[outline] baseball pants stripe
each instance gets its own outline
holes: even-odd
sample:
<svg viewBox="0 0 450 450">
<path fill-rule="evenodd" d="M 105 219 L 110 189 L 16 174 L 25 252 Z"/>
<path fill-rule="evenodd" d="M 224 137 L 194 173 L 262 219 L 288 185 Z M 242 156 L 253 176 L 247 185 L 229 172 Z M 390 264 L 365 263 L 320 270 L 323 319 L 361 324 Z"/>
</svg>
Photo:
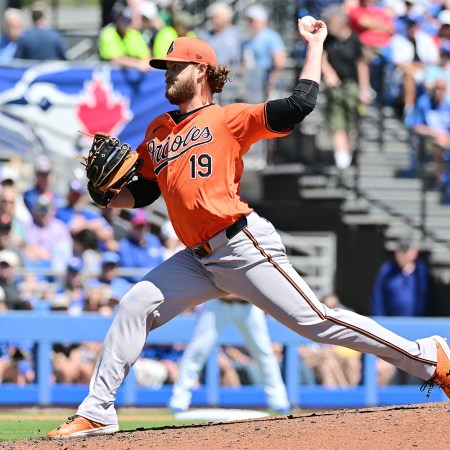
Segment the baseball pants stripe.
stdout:
<svg viewBox="0 0 450 450">
<path fill-rule="evenodd" d="M 307 295 L 302 290 L 289 276 L 273 259 L 270 255 L 266 254 L 263 248 L 261 248 L 256 240 L 247 229 L 243 231 L 253 243 L 253 244 L 268 260 L 274 267 L 275 269 L 279 271 L 298 292 L 301 296 L 311 307 L 322 320 L 329 320 L 341 326 L 350 328 L 359 333 L 363 334 L 388 346 L 397 351 L 402 353 L 406 356 L 426 364 L 436 365 L 436 362 L 423 359 L 407 353 L 401 348 L 397 347 L 389 342 L 384 340 L 380 337 L 372 334 L 365 330 L 357 327 L 349 323 L 341 322 L 337 319 L 323 314 L 320 310 L 316 308 L 313 301 L 309 299 Z"/>
</svg>

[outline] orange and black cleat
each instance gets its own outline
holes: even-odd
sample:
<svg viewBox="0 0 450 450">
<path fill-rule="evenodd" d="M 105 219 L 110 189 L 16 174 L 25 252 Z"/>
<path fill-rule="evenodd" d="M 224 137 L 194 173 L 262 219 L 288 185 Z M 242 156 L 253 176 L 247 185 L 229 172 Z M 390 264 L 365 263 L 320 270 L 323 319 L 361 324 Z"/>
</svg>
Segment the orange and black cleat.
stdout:
<svg viewBox="0 0 450 450">
<path fill-rule="evenodd" d="M 438 385 L 442 389 L 446 395 L 450 398 L 450 349 L 445 339 L 439 336 L 433 336 L 434 341 L 435 340 L 437 348 L 437 364 L 435 372 L 432 378 L 425 382 L 421 389 L 423 390 L 428 387 L 427 397 L 429 397 L 431 392 L 434 385 Z"/>
</svg>

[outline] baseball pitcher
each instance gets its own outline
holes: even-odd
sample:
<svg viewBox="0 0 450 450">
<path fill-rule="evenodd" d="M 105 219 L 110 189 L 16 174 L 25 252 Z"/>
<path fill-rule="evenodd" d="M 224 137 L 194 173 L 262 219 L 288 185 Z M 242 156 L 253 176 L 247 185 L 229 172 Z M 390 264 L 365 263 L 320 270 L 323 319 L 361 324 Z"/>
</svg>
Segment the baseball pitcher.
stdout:
<svg viewBox="0 0 450 450">
<path fill-rule="evenodd" d="M 430 387 L 437 383 L 450 397 L 450 350 L 444 338 L 436 336 L 410 341 L 389 331 L 370 319 L 347 310 L 326 308 L 289 263 L 282 242 L 273 225 L 256 213 L 240 196 L 240 181 L 243 170 L 243 156 L 257 140 L 285 136 L 314 109 L 320 81 L 323 44 L 327 31 L 324 21 L 315 20 L 313 31 L 306 31 L 299 19 L 298 30 L 307 47 L 306 57 L 297 86 L 290 97 L 257 104 L 232 104 L 222 107 L 214 103 L 212 95 L 219 92 L 228 80 L 229 68 L 217 63 L 214 51 L 205 41 L 191 37 L 178 38 L 171 44 L 166 57 L 150 60 L 152 68 L 165 70 L 167 99 L 178 108 L 159 116 L 149 124 L 142 142 L 137 149 L 136 174 L 124 187 L 120 181 L 114 181 L 114 193 L 105 192 L 104 176 L 100 173 L 101 183 L 96 183 L 97 170 L 89 170 L 89 192 L 99 206 L 130 208 L 147 206 L 162 194 L 177 235 L 186 247 L 143 277 L 122 299 L 107 335 L 91 381 L 89 393 L 73 416 L 48 434 L 55 438 L 113 433 L 119 429 L 114 403 L 116 392 L 139 355 L 149 332 L 163 325 L 183 311 L 208 300 L 232 294 L 249 301 L 292 330 L 318 343 L 340 345 L 361 352 L 372 353 L 401 369 L 425 380 Z M 90 159 L 97 157 L 94 150 Z"/>
</svg>

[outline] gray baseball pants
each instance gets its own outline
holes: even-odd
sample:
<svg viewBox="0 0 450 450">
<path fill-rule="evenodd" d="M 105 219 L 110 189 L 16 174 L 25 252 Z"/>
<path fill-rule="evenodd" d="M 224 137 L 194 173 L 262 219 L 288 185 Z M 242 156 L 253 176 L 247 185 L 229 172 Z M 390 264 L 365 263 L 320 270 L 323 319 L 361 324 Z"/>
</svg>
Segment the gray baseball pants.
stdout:
<svg viewBox="0 0 450 450">
<path fill-rule="evenodd" d="M 117 312 L 105 339 L 104 344 L 91 380 L 89 393 L 78 409 L 77 414 L 105 425 L 115 425 L 118 420 L 114 406 L 115 394 L 134 363 L 139 356 L 149 332 L 167 322 L 186 309 L 213 298 L 223 297 L 228 293 L 246 299 L 289 328 L 311 340 L 319 343 L 340 345 L 360 352 L 374 354 L 406 372 L 425 380 L 434 375 L 437 358 L 436 344 L 432 338 L 410 341 L 384 328 L 371 319 L 348 310 L 330 309 L 320 302 L 308 286 L 289 263 L 283 244 L 273 225 L 253 212 L 247 216 L 248 225 L 229 241 L 223 230 L 209 241 L 213 253 L 200 259 L 189 249 L 182 250 L 151 271 L 122 298 Z"/>
</svg>

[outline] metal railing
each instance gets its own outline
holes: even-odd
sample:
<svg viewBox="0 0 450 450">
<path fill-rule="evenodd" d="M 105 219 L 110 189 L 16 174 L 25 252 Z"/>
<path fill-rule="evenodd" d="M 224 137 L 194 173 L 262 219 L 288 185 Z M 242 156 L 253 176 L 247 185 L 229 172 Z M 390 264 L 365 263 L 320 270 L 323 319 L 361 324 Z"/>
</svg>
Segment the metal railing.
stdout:
<svg viewBox="0 0 450 450">
<path fill-rule="evenodd" d="M 51 382 L 52 366 L 52 344 L 61 342 L 103 341 L 112 319 L 92 313 L 73 318 L 63 313 L 17 313 L 0 314 L 0 342 L 28 340 L 36 343 L 36 361 L 37 383 L 21 386 L 13 384 L 0 385 L 0 404 L 6 405 L 31 404 L 43 406 L 79 404 L 88 393 L 88 385 L 64 385 Z M 293 406 L 310 407 L 346 407 L 422 403 L 448 400 L 442 391 L 435 389 L 429 398 L 415 385 L 379 387 L 377 383 L 376 357 L 372 355 L 364 355 L 362 380 L 361 385 L 343 388 L 300 384 L 300 370 L 302 362 L 298 353 L 298 346 L 310 343 L 307 339 L 295 333 L 269 317 L 268 323 L 271 340 L 285 345 L 284 364 L 284 378 L 290 402 Z M 266 406 L 262 386 L 245 386 L 239 389 L 222 387 L 220 383 L 219 369 L 216 362 L 217 353 L 213 350 L 207 362 L 205 384 L 193 391 L 192 406 L 206 405 L 211 406 Z M 450 318 L 376 318 L 381 325 L 410 340 L 425 336 L 438 334 L 446 337 L 450 328 Z M 159 390 L 137 385 L 133 369 L 117 393 L 116 406 L 166 406 L 172 390 L 172 385 L 164 385 Z M 188 343 L 196 320 L 194 316 L 178 316 L 167 324 L 151 332 L 146 340 L 150 344 L 171 344 L 175 342 Z M 242 336 L 231 327 L 227 327 L 216 344 L 243 345 Z"/>
</svg>

